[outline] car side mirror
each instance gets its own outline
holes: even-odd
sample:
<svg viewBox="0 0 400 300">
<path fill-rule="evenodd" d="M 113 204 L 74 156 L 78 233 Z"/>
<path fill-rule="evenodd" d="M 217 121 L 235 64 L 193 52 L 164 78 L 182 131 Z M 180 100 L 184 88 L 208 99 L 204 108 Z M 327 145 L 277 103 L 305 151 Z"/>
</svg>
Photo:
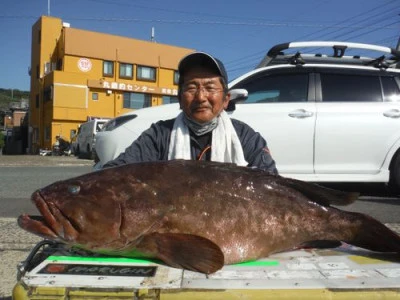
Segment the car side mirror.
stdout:
<svg viewBox="0 0 400 300">
<path fill-rule="evenodd" d="M 231 89 L 233 90 L 229 90 L 230 95 L 231 95 L 230 99 L 232 99 L 229 101 L 232 101 L 236 103 L 238 103 L 242 102 L 246 100 L 248 96 L 248 91 L 245 89 Z"/>
<path fill-rule="evenodd" d="M 234 111 L 236 108 L 236 103 L 241 103 L 245 101 L 247 99 L 248 95 L 248 91 L 245 89 L 231 89 L 233 90 L 229 90 L 230 96 L 230 100 L 226 109 L 226 111 Z"/>
</svg>

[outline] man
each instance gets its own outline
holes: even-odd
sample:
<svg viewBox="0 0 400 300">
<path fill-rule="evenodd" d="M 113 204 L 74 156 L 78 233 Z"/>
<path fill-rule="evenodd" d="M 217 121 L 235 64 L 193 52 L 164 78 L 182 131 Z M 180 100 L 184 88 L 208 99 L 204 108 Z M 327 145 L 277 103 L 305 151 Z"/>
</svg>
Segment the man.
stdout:
<svg viewBox="0 0 400 300">
<path fill-rule="evenodd" d="M 178 93 L 179 102 L 182 112 L 174 119 L 160 121 L 154 124 L 147 130 L 142 133 L 137 140 L 115 159 L 105 164 L 104 168 L 134 162 L 179 159 L 208 160 L 233 163 L 242 166 L 256 167 L 272 173 L 277 173 L 275 163 L 270 154 L 265 139 L 245 123 L 230 118 L 225 111 L 230 100 L 230 95 L 227 88 L 228 78 L 224 65 L 221 61 L 203 52 L 196 52 L 188 55 L 181 60 L 178 67 L 179 74 Z"/>
</svg>

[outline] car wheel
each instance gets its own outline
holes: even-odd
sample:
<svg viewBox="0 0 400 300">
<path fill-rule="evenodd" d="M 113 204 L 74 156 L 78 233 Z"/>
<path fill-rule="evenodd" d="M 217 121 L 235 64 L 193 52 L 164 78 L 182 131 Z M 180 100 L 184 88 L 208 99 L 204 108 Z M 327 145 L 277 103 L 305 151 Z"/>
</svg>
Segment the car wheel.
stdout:
<svg viewBox="0 0 400 300">
<path fill-rule="evenodd" d="M 93 151 L 93 159 L 95 164 L 97 164 L 100 160 L 96 152 L 97 151 Z"/>
<path fill-rule="evenodd" d="M 94 161 L 96 164 L 97 155 L 95 149 L 92 149 L 90 159 Z"/>
<path fill-rule="evenodd" d="M 92 159 L 93 153 L 93 152 L 90 147 L 91 146 L 87 145 L 87 151 L 86 155 L 87 153 L 87 158 L 90 159 Z"/>
<path fill-rule="evenodd" d="M 85 157 L 85 153 L 84 153 L 81 151 L 80 151 L 79 147 L 77 152 L 78 154 L 77 155 L 79 159 L 84 159 Z"/>
<path fill-rule="evenodd" d="M 397 194 L 400 194 L 400 152 L 398 152 L 391 165 L 390 170 L 389 188 L 390 192 Z"/>
</svg>

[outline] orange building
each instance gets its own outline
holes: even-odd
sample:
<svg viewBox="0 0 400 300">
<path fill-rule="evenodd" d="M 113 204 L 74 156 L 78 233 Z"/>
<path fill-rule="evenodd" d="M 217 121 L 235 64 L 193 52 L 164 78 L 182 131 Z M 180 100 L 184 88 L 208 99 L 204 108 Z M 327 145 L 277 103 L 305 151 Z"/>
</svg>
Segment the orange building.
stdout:
<svg viewBox="0 0 400 300">
<path fill-rule="evenodd" d="M 60 19 L 43 15 L 32 27 L 32 38 L 30 102 L 28 146 L 31 153 L 36 153 L 42 148 L 51 148 L 57 135 L 69 140 L 80 124 L 94 118 L 112 118 L 131 110 L 168 103 L 176 101 L 178 76 L 177 67 L 179 60 L 185 55 L 195 50 L 163 44 L 72 28 Z"/>
</svg>

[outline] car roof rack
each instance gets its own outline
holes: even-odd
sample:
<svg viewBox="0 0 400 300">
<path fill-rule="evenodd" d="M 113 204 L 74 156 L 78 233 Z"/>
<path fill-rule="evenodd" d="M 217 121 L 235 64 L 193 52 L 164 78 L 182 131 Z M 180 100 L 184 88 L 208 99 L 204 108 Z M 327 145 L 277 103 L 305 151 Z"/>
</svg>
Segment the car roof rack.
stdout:
<svg viewBox="0 0 400 300">
<path fill-rule="evenodd" d="M 303 65 L 307 63 L 327 64 L 331 63 L 338 64 L 349 64 L 356 65 L 373 66 L 377 68 L 400 68 L 400 51 L 389 47 L 370 44 L 348 42 L 330 41 L 305 41 L 303 42 L 296 42 L 284 43 L 273 46 L 262 60 L 256 67 L 257 68 L 263 67 L 271 65 L 284 64 Z M 333 52 L 331 55 L 321 54 L 322 53 L 312 54 L 302 53 L 298 51 L 293 54 L 282 52 L 285 50 L 295 49 L 296 48 L 332 48 Z M 385 54 L 378 57 L 364 57 L 357 55 L 349 56 L 345 56 L 345 54 L 348 49 L 359 49 L 384 53 Z"/>
</svg>

